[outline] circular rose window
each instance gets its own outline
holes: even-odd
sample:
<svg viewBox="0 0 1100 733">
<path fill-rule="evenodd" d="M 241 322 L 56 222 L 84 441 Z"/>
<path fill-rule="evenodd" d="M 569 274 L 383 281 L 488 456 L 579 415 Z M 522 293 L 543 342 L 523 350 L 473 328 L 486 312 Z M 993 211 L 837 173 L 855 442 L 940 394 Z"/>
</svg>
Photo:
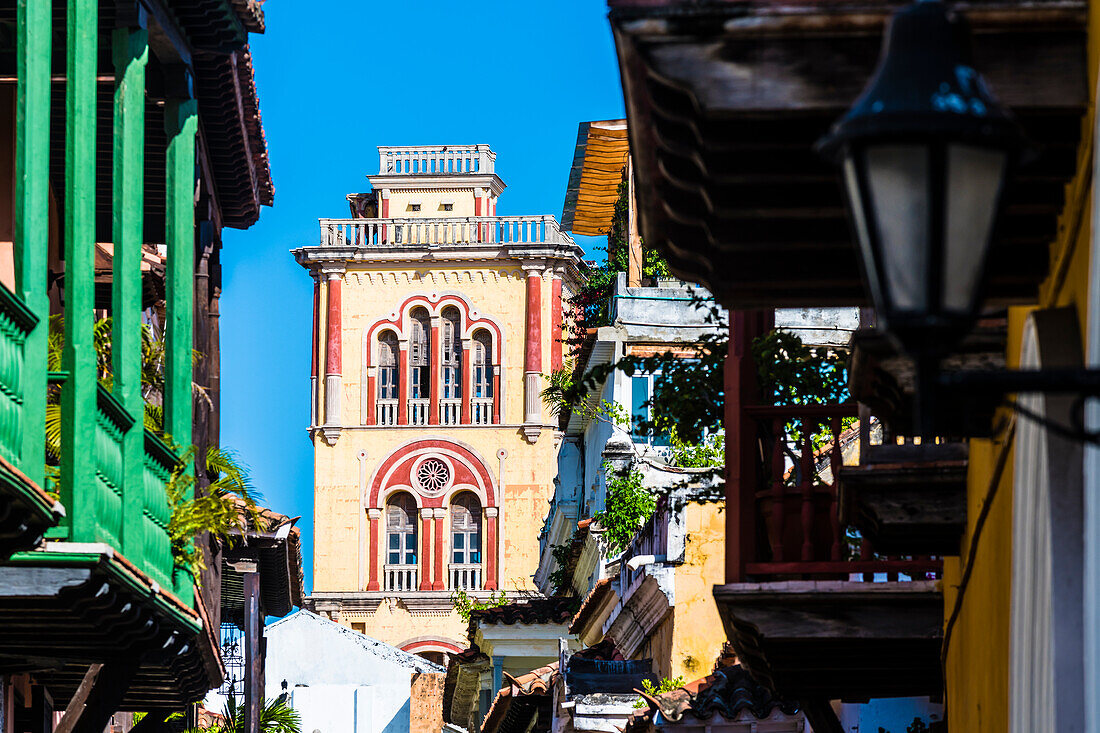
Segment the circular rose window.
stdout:
<svg viewBox="0 0 1100 733">
<path fill-rule="evenodd" d="M 439 495 L 447 489 L 451 482 L 451 472 L 449 466 L 442 460 L 438 458 L 427 458 L 419 463 L 415 468 L 415 479 L 421 492 L 428 495 Z"/>
</svg>

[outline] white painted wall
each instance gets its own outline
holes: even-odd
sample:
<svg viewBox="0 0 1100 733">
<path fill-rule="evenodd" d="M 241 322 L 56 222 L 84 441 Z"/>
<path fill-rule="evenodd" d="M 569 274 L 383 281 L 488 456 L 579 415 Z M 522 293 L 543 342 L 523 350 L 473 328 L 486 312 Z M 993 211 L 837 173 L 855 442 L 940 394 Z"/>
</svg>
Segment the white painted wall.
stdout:
<svg viewBox="0 0 1100 733">
<path fill-rule="evenodd" d="M 329 685 L 314 687 L 295 687 L 288 692 L 291 705 L 301 716 L 303 733 L 408 733 L 410 705 L 408 682 L 367 686 Z"/>
</svg>

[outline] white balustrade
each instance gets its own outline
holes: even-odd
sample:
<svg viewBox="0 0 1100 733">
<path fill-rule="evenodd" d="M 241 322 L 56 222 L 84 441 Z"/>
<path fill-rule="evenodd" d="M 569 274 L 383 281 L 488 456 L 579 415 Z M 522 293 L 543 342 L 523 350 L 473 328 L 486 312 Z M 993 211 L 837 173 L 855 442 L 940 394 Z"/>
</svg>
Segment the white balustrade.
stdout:
<svg viewBox="0 0 1100 733">
<path fill-rule="evenodd" d="M 573 244 L 573 238 L 562 230 L 552 215 L 535 216 L 442 217 L 367 219 L 320 219 L 320 246 L 326 247 L 428 246 L 492 244 Z"/>
<path fill-rule="evenodd" d="M 461 399 L 440 399 L 440 424 L 449 426 L 454 425 L 459 425 L 461 417 Z"/>
<path fill-rule="evenodd" d="M 408 399 L 408 424 L 413 425 L 428 425 L 428 420 L 430 404 L 430 400 L 425 398 Z"/>
<path fill-rule="evenodd" d="M 376 423 L 379 425 L 392 426 L 398 424 L 398 407 L 399 401 L 395 399 L 386 398 L 377 400 L 376 409 Z"/>
<path fill-rule="evenodd" d="M 482 589 L 482 566 L 480 563 L 476 564 L 463 564 L 453 563 L 449 565 L 449 571 L 448 575 L 450 584 L 450 590 L 460 590 L 469 591 Z"/>
<path fill-rule="evenodd" d="M 486 144 L 462 146 L 379 146 L 379 173 L 386 175 L 420 174 L 427 175 L 434 174 L 469 173 L 493 174 L 496 156 Z"/>
<path fill-rule="evenodd" d="M 383 565 L 384 574 L 384 590 L 391 591 L 410 592 L 418 590 L 418 565 Z"/>
<path fill-rule="evenodd" d="M 472 424 L 477 425 L 485 425 L 492 424 L 493 414 L 493 398 L 475 398 L 471 400 L 471 412 Z"/>
</svg>

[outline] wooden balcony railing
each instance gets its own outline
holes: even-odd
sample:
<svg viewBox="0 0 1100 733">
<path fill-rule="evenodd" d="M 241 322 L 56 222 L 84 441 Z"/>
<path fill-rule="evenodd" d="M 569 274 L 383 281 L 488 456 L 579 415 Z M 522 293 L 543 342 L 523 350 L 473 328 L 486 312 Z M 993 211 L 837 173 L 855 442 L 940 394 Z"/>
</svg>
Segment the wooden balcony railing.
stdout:
<svg viewBox="0 0 1100 733">
<path fill-rule="evenodd" d="M 841 465 L 858 460 L 860 440 L 858 424 L 845 429 L 845 423 L 858 416 L 856 405 L 766 406 L 744 408 L 747 417 L 755 424 L 755 432 L 745 436 L 754 442 L 756 462 L 750 479 L 731 484 L 728 490 L 742 494 L 730 497 L 730 504 L 751 511 L 751 517 L 742 518 L 739 554 L 742 562 L 739 580 L 861 577 L 865 580 L 938 577 L 942 564 L 938 559 L 926 557 L 883 557 L 853 529 L 840 523 L 836 479 Z"/>
<path fill-rule="evenodd" d="M 470 564 L 450 563 L 448 575 L 450 584 L 450 590 L 461 590 L 468 591 L 483 589 L 483 578 L 482 567 L 481 563 Z"/>
<path fill-rule="evenodd" d="M 38 319 L 14 294 L 0 286 L 0 457 L 23 470 L 24 436 L 23 424 L 25 419 L 45 420 L 45 415 L 27 416 L 25 412 L 26 381 L 24 376 L 28 366 L 26 359 L 25 347 L 28 336 L 38 323 Z M 33 476 L 34 472 L 26 472 Z"/>
<path fill-rule="evenodd" d="M 384 584 L 384 591 L 411 592 L 418 590 L 418 565 L 392 565 L 388 564 L 383 566 Z"/>
<path fill-rule="evenodd" d="M 574 243 L 569 234 L 563 232 L 553 215 L 531 216 L 457 217 L 390 218 L 382 219 L 320 219 L 320 246 L 325 247 L 419 246 L 496 244 L 541 244 Z"/>
</svg>

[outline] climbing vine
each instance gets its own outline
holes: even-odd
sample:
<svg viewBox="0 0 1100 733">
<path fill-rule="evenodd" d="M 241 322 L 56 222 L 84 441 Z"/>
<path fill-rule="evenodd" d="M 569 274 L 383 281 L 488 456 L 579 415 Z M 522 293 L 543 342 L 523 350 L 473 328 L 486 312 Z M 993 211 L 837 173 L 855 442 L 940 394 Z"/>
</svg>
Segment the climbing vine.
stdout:
<svg viewBox="0 0 1100 733">
<path fill-rule="evenodd" d="M 638 530 L 652 515 L 656 507 L 656 498 L 653 492 L 644 485 L 642 472 L 633 467 L 618 471 L 608 463 L 604 465 L 607 489 L 605 509 L 595 514 L 594 519 L 604 531 L 603 538 L 612 553 L 620 552 L 626 548 Z"/>
</svg>

